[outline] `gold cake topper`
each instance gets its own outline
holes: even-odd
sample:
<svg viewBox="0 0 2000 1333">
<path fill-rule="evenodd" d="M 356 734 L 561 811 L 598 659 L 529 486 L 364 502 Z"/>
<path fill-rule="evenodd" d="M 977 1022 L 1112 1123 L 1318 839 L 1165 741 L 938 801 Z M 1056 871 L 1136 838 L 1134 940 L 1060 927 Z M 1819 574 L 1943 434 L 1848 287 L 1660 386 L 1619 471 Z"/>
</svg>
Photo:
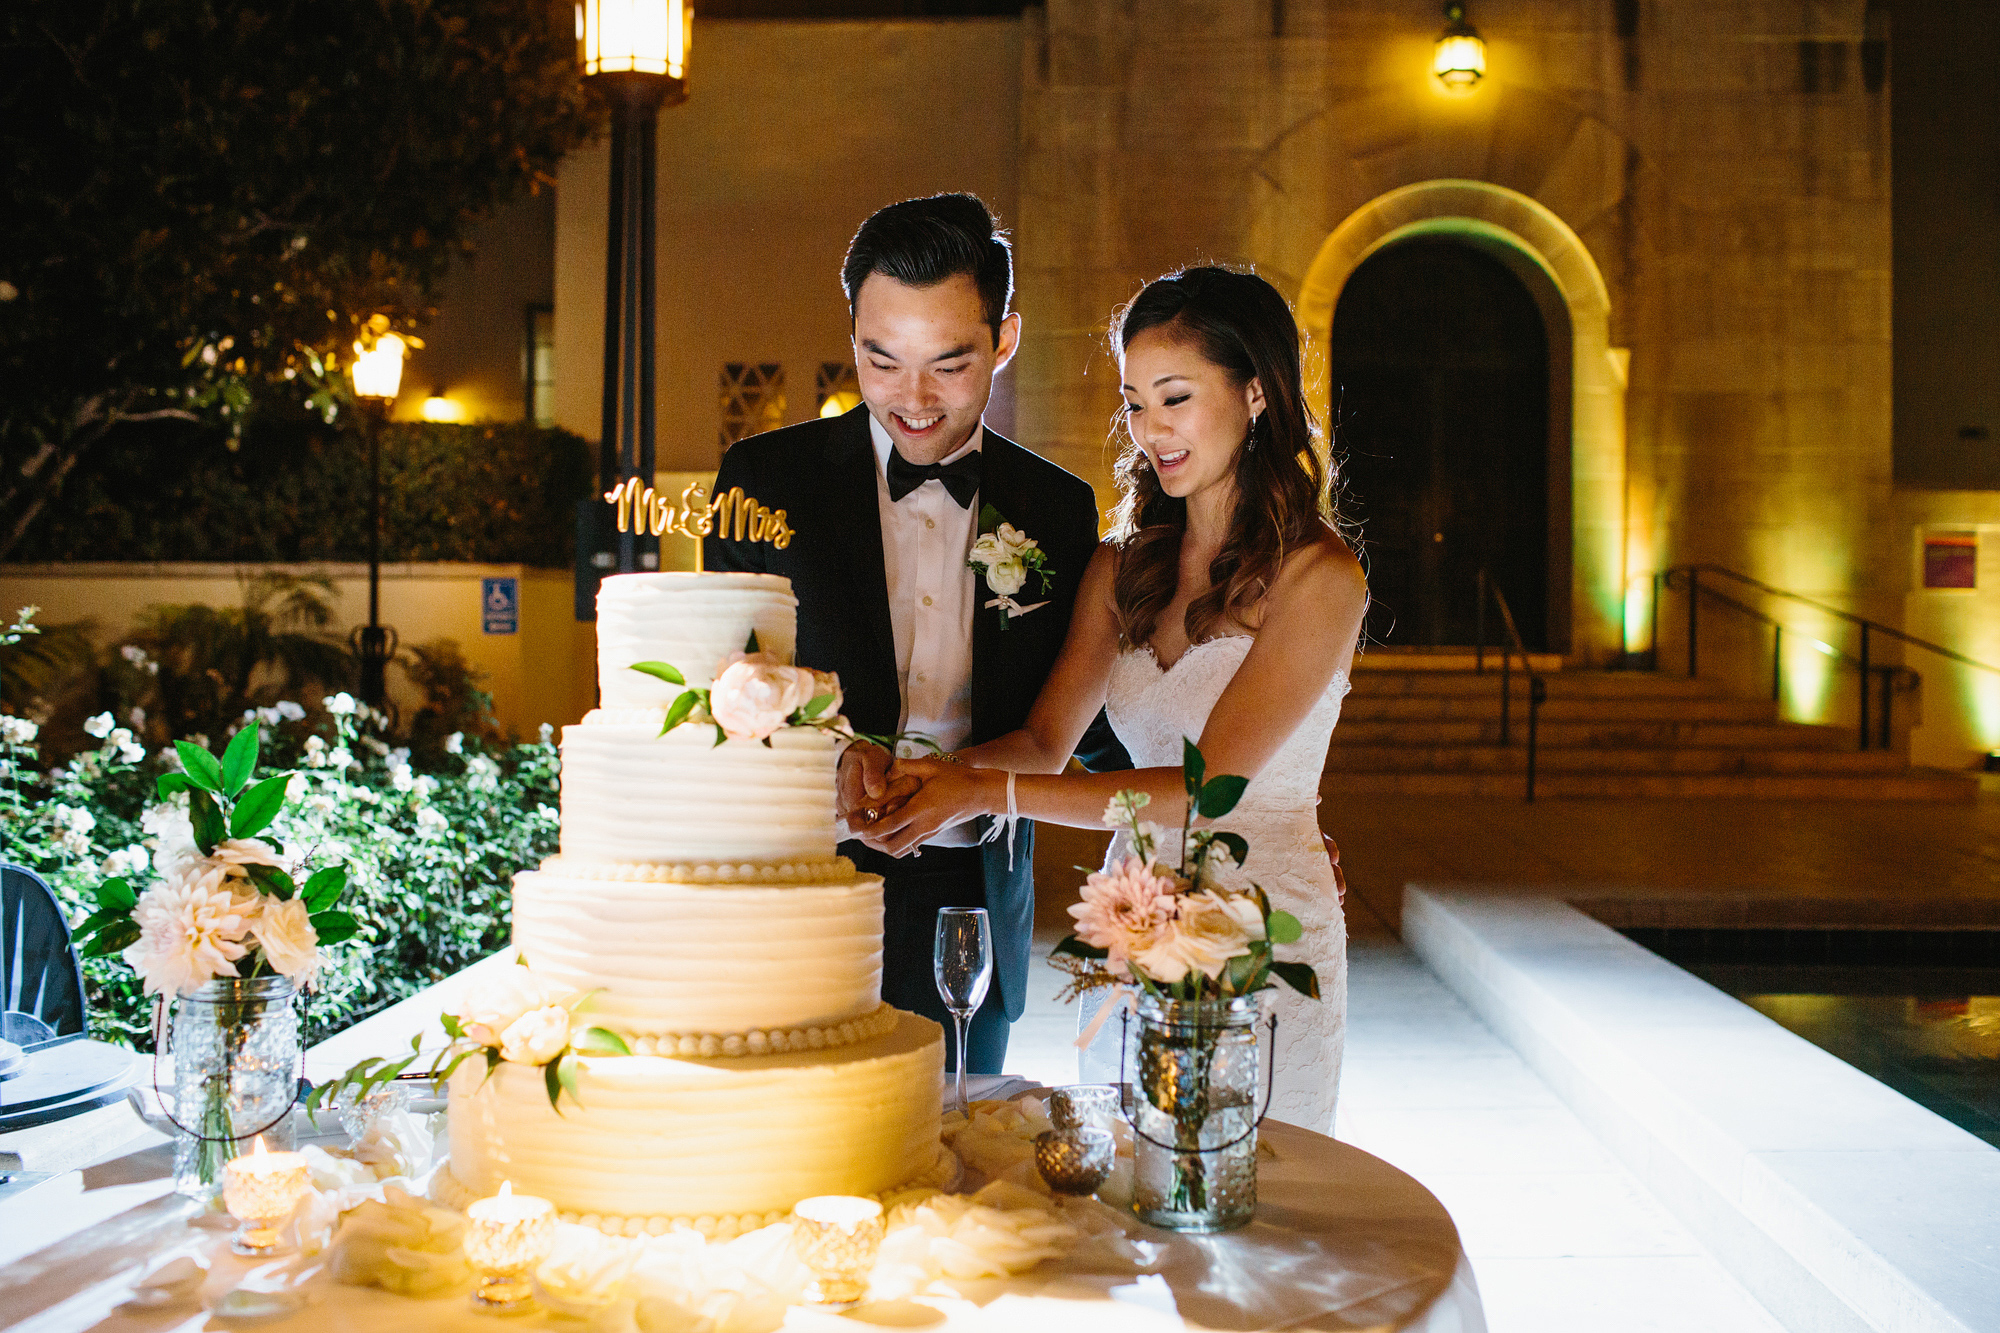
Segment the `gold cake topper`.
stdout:
<svg viewBox="0 0 2000 1333">
<path fill-rule="evenodd" d="M 795 534 L 789 525 L 785 508 L 771 509 L 736 487 L 711 500 L 704 486 L 693 482 L 682 491 L 679 504 L 632 476 L 605 493 L 603 499 L 614 506 L 617 531 L 659 536 L 673 534 L 699 539 L 712 533 L 733 541 L 770 542 L 778 551 L 787 548 Z"/>
</svg>

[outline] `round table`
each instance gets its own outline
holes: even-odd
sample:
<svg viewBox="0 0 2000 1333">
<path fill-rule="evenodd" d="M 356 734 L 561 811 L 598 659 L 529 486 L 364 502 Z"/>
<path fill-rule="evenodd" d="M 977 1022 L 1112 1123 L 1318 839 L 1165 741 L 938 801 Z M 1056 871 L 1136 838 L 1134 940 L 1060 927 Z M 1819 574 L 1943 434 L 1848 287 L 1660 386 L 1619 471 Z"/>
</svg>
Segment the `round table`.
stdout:
<svg viewBox="0 0 2000 1333">
<path fill-rule="evenodd" d="M 1090 1246 L 1015 1279 L 957 1284 L 958 1297 L 892 1304 L 841 1317 L 794 1307 L 786 1315 L 785 1329 L 854 1330 L 856 1323 L 955 1330 L 1088 1329 L 1092 1333 L 1187 1329 L 1411 1330 L 1415 1333 L 1483 1333 L 1485 1325 L 1475 1283 L 1452 1221 L 1441 1204 L 1413 1178 L 1359 1149 L 1289 1125 L 1267 1121 L 1262 1134 L 1259 1213 L 1250 1227 L 1214 1236 L 1178 1235 L 1123 1220 L 1126 1239 L 1146 1257 L 1145 1275 L 1094 1259 Z M 97 1328 L 143 1333 L 218 1328 L 204 1310 L 115 1313 L 134 1279 L 165 1254 L 205 1240 L 212 1250 L 224 1233 L 190 1226 L 190 1206 L 170 1193 L 170 1153 L 162 1146 L 83 1173 L 86 1198 L 94 1177 L 127 1192 L 136 1204 L 0 1270 L 0 1313 L 18 1333 L 58 1333 Z M 463 1296 L 420 1301 L 334 1283 L 322 1274 L 301 1287 L 309 1303 L 297 1315 L 256 1325 L 265 1330 L 343 1329 L 493 1333 L 495 1321 L 470 1311 Z M 218 1293 L 239 1282 L 253 1266 L 225 1249 L 214 1258 L 209 1287 Z M 513 1328 L 585 1328 L 539 1315 L 506 1321 Z"/>
</svg>

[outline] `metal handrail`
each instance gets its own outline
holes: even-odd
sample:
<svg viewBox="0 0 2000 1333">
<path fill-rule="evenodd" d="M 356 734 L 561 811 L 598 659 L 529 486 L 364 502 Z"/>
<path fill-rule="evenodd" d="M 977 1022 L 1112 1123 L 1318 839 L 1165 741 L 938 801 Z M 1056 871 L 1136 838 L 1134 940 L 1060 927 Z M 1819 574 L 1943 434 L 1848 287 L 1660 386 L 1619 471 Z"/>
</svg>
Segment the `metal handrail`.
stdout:
<svg viewBox="0 0 2000 1333">
<path fill-rule="evenodd" d="M 1688 677 L 1698 677 L 1699 606 L 1702 596 L 1773 628 L 1771 699 L 1780 700 L 1782 680 L 1782 639 L 1788 627 L 1773 616 L 1700 582 L 1703 574 L 1719 575 L 1767 595 L 1791 601 L 1859 628 L 1858 654 L 1850 654 L 1813 636 L 1806 636 L 1821 652 L 1855 668 L 1859 684 L 1858 748 L 1891 748 L 1893 731 L 1893 701 L 1899 679 L 1915 688 L 1922 675 L 1904 664 L 1876 664 L 1871 661 L 1871 636 L 1879 634 L 1974 668 L 2000 674 L 2000 668 L 1863 616 L 1772 585 L 1719 565 L 1699 563 L 1669 567 L 1653 575 L 1652 638 L 1657 659 L 1659 609 L 1662 591 L 1675 589 L 1675 575 L 1683 576 L 1688 594 Z M 1880 681 L 1880 717 L 1873 714 L 1871 681 Z"/>
<path fill-rule="evenodd" d="M 1477 575 L 1478 592 L 1476 619 L 1475 668 L 1477 674 L 1485 673 L 1486 607 L 1489 595 L 1499 608 L 1507 639 L 1499 644 L 1502 666 L 1501 719 L 1500 743 L 1504 747 L 1510 745 L 1511 655 L 1518 653 L 1530 684 L 1526 763 L 1526 803 L 1534 803 L 1535 795 L 1539 710 L 1547 696 L 1546 682 L 1534 668 L 1503 593 L 1482 566 Z"/>
</svg>

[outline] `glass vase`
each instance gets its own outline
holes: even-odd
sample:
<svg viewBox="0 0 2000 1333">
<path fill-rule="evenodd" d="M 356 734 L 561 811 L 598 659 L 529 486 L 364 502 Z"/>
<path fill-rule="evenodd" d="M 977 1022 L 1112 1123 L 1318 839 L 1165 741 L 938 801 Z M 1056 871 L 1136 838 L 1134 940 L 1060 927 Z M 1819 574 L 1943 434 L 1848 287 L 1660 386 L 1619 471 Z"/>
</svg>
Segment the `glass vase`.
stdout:
<svg viewBox="0 0 2000 1333">
<path fill-rule="evenodd" d="M 1138 1030 L 1133 1105 L 1136 1177 L 1133 1210 L 1147 1224 L 1178 1231 L 1203 1233 L 1230 1230 L 1250 1222 L 1256 1208 L 1258 1040 L 1259 999 L 1255 994 L 1223 1000 L 1175 1001 L 1142 994 L 1137 1001 Z"/>
<path fill-rule="evenodd" d="M 176 1129 L 174 1164 L 175 1185 L 178 1192 L 205 1200 L 220 1192 L 224 1166 L 261 1136 L 268 1151 L 290 1150 L 293 1146 L 290 1110 L 297 1096 L 301 1063 L 301 1038 L 292 979 L 279 975 L 241 979 L 216 979 L 181 997 L 172 1027 L 174 1086 L 171 1110 Z"/>
</svg>

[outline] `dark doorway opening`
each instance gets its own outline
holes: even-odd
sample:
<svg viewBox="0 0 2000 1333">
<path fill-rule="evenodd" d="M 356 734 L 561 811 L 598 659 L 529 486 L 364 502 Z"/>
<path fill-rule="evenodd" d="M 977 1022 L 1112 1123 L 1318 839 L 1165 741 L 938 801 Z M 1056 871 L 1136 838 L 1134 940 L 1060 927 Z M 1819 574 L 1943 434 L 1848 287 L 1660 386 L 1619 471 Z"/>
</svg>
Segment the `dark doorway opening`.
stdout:
<svg viewBox="0 0 2000 1333">
<path fill-rule="evenodd" d="M 1478 570 L 1485 568 L 1507 599 L 1528 649 L 1566 652 L 1569 634 L 1569 335 L 1567 311 L 1552 283 L 1526 256 L 1495 240 L 1426 235 L 1387 245 L 1360 264 L 1344 286 L 1334 313 L 1329 350 L 1337 457 L 1342 458 L 1343 509 L 1361 528 L 1372 598 L 1367 626 L 1370 642 L 1404 646 L 1471 645 L 1475 638 Z M 1497 641 L 1497 617 L 1489 617 L 1488 641 Z"/>
</svg>

